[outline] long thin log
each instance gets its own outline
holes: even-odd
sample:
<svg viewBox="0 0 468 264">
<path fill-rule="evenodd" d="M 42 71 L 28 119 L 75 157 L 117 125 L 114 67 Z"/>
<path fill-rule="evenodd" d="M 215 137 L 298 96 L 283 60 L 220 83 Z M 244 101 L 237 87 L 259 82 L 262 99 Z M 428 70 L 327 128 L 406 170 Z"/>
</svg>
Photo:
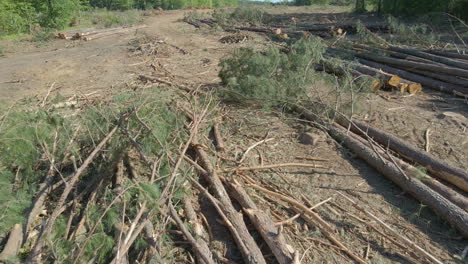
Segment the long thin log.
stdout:
<svg viewBox="0 0 468 264">
<path fill-rule="evenodd" d="M 181 201 L 183 202 L 185 215 L 189 225 L 191 225 L 192 229 L 197 237 L 195 239 L 197 244 L 201 246 L 203 248 L 209 248 L 208 244 L 206 242 L 206 235 L 203 229 L 203 225 L 202 224 L 198 219 L 192 204 L 191 198 L 186 197 Z M 199 261 L 199 262 L 203 264 L 208 264 L 203 261 L 203 257 L 196 253 L 196 257 Z M 206 253 L 210 253 L 209 251 Z"/>
<path fill-rule="evenodd" d="M 468 193 L 468 173 L 459 168 L 452 166 L 428 153 L 425 153 L 419 150 L 410 143 L 396 137 L 384 131 L 359 121 L 355 120 L 351 123 L 347 120 L 343 118 L 338 118 L 336 121 L 345 127 L 350 127 L 351 131 L 362 135 L 364 130 L 366 134 L 377 142 L 393 150 L 401 155 L 406 159 L 423 166 L 427 168 L 429 172 L 433 175 L 453 184 Z"/>
<path fill-rule="evenodd" d="M 426 52 L 441 56 L 458 59 L 467 60 L 468 60 L 468 54 L 462 54 L 455 52 L 443 51 L 431 50 L 427 50 Z"/>
<path fill-rule="evenodd" d="M 404 172 L 406 176 L 411 177 L 415 177 L 428 186 L 462 209 L 468 212 L 468 198 L 462 195 L 448 186 L 428 175 L 424 172 L 409 164 L 403 161 L 396 157 L 388 156 L 393 154 L 386 152 L 384 152 L 383 148 L 374 148 L 373 150 L 379 153 L 380 156 L 387 159 L 388 161 L 392 162 L 397 166 Z M 373 144 L 361 137 L 356 134 L 351 134 L 349 135 L 358 140 L 364 145 Z"/>
<path fill-rule="evenodd" d="M 247 228 L 242 218 L 235 209 L 221 181 L 213 167 L 202 145 L 199 144 L 197 136 L 193 136 L 192 145 L 199 159 L 202 166 L 208 173 L 202 175 L 209 183 L 213 191 L 215 196 L 221 203 L 223 211 L 231 223 L 233 227 L 231 231 L 235 230 L 241 236 L 241 240 L 237 239 L 235 240 L 240 249 L 246 263 L 267 264 L 260 249 L 253 238 L 249 233 Z M 242 250 L 245 244 L 246 250 Z"/>
<path fill-rule="evenodd" d="M 247 247 L 245 241 L 244 243 L 243 237 L 246 234 L 240 234 L 240 233 L 235 227 L 231 221 L 228 218 L 220 204 L 222 203 L 212 195 L 202 186 L 197 182 L 193 180 L 191 180 L 192 184 L 210 201 L 230 231 L 235 241 L 239 248 L 239 251 L 246 255 L 251 255 L 250 251 Z M 252 259 L 246 262 L 251 264 Z M 255 260 L 252 261 L 255 262 Z"/>
<path fill-rule="evenodd" d="M 394 47 L 392 46 L 388 48 L 389 50 L 408 54 L 426 59 L 432 61 L 445 64 L 450 66 L 455 67 L 462 69 L 468 70 L 468 62 L 459 61 L 428 53 L 420 51 L 413 49 Z"/>
<path fill-rule="evenodd" d="M 203 260 L 205 264 L 215 264 L 208 246 L 206 243 L 198 243 L 201 241 L 197 241 L 186 228 L 184 224 L 178 215 L 175 209 L 172 204 L 171 202 L 169 205 L 170 213 L 172 217 L 175 221 L 180 230 L 182 231 L 187 240 L 191 245 L 195 253 Z"/>
<path fill-rule="evenodd" d="M 468 70 L 458 68 L 450 67 L 446 67 L 435 65 L 425 63 L 413 62 L 405 60 L 387 57 L 382 56 L 373 54 L 365 53 L 359 53 L 355 56 L 365 59 L 377 62 L 391 65 L 399 67 L 406 69 L 410 68 L 420 70 L 435 72 L 440 73 L 444 73 L 455 76 L 466 78 L 468 78 Z"/>
<path fill-rule="evenodd" d="M 28 263 L 40 263 L 40 252 L 42 248 L 44 241 L 43 236 L 47 237 L 50 233 L 55 222 L 61 211 L 61 207 L 65 202 L 69 194 L 74 187 L 77 181 L 83 172 L 84 172 L 94 159 L 97 154 L 104 146 L 118 129 L 118 126 L 115 126 L 98 145 L 86 159 L 83 163 L 73 175 L 67 183 L 65 188 L 57 203 L 55 208 L 48 220 L 43 230 L 38 237 L 36 242 L 28 258 Z"/>
<path fill-rule="evenodd" d="M 461 86 L 468 89 L 468 79 L 464 79 L 449 75 L 425 71 L 416 70 L 412 69 L 408 69 L 409 71 L 432 78 L 442 81 L 452 84 L 456 85 Z"/>
<path fill-rule="evenodd" d="M 421 84 L 425 87 L 435 90 L 456 95 L 461 97 L 468 98 L 468 92 L 465 88 L 455 85 L 440 81 L 420 75 L 409 72 L 405 70 L 400 69 L 375 62 L 364 59 L 358 59 L 363 64 L 374 68 L 379 69 L 388 73 L 395 74 L 401 77 Z"/>
<path fill-rule="evenodd" d="M 300 29 L 312 32 L 315 31 L 328 31 L 340 28 L 346 31 L 356 31 L 357 25 L 356 23 L 338 23 L 316 24 L 308 24 L 302 23 L 304 24 L 296 24 L 295 27 L 300 28 Z M 388 29 L 388 24 L 384 23 L 369 23 L 363 25 L 368 29 L 372 31 L 387 31 Z"/>
<path fill-rule="evenodd" d="M 438 193 L 427 186 L 419 180 L 413 177 L 407 178 L 393 163 L 383 159 L 369 147 L 347 135 L 345 130 L 335 125 L 329 129 L 329 133 L 335 138 L 341 141 L 349 148 L 355 152 L 359 157 L 367 162 L 377 170 L 402 188 L 406 192 L 424 204 L 428 206 L 437 214 L 445 219 L 454 227 L 459 230 L 464 237 L 468 237 L 468 213 L 460 208 Z"/>
<path fill-rule="evenodd" d="M 278 230 L 269 216 L 263 211 L 258 209 L 255 203 L 251 199 L 242 186 L 239 183 L 235 182 L 229 184 L 229 191 L 232 193 L 234 198 L 238 201 L 257 230 L 266 242 L 280 264 L 292 264 L 294 261 L 294 252 L 291 251 L 283 235 Z"/>
<path fill-rule="evenodd" d="M 407 238 L 401 235 L 395 230 L 388 225 L 379 218 L 360 206 L 353 200 L 342 193 L 338 191 L 336 192 L 346 199 L 351 202 L 354 207 L 363 212 L 371 218 L 377 222 L 384 227 L 389 231 L 395 236 L 417 252 L 426 257 L 435 263 L 441 264 L 443 263 L 425 250 L 420 247 L 415 243 Z"/>
</svg>

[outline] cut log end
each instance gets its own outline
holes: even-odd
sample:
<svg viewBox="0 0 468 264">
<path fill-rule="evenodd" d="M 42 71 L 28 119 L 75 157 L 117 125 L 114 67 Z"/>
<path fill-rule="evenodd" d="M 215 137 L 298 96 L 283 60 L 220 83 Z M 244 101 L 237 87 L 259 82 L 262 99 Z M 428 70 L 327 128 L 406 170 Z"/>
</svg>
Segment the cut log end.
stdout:
<svg viewBox="0 0 468 264">
<path fill-rule="evenodd" d="M 392 86 L 393 87 L 397 88 L 401 82 L 401 78 L 397 75 L 393 75 L 388 81 L 388 85 Z"/>
<path fill-rule="evenodd" d="M 422 91 L 422 85 L 418 83 L 413 83 L 408 86 L 408 92 L 411 94 L 416 94 Z"/>
</svg>

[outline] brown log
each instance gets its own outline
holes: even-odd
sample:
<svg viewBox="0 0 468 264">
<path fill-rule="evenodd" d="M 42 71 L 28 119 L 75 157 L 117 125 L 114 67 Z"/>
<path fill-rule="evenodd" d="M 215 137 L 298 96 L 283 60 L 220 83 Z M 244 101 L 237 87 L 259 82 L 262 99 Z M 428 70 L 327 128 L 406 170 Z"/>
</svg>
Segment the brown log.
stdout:
<svg viewBox="0 0 468 264">
<path fill-rule="evenodd" d="M 447 67 L 425 63 L 413 62 L 401 59 L 391 58 L 383 56 L 366 53 L 360 53 L 355 56 L 361 58 L 377 62 L 391 65 L 396 66 L 400 68 L 407 69 L 409 68 L 414 69 L 434 72 L 439 73 L 443 73 L 464 78 L 468 78 L 468 70 L 457 68 L 451 67 Z"/>
<path fill-rule="evenodd" d="M 269 216 L 263 211 L 258 209 L 255 203 L 251 199 L 242 186 L 239 183 L 235 182 L 229 184 L 229 190 L 230 192 L 243 208 L 252 223 L 263 238 L 273 253 L 280 264 L 290 264 L 294 263 L 294 252 L 291 251 L 284 237 L 278 230 Z"/>
<path fill-rule="evenodd" d="M 197 136 L 193 138 L 192 145 L 200 161 L 201 166 L 205 169 L 207 173 L 202 175 L 209 184 L 215 196 L 220 202 L 223 211 L 226 216 L 232 225 L 231 232 L 233 232 L 233 228 L 240 236 L 240 238 L 234 237 L 246 263 L 250 263 L 267 264 L 262 254 L 260 249 L 251 235 L 250 235 L 241 215 L 236 211 L 221 181 L 213 167 L 202 145 L 199 144 Z"/>
<path fill-rule="evenodd" d="M 11 258 L 13 258 L 17 256 L 21 247 L 23 239 L 23 234 L 22 225 L 20 224 L 15 224 L 12 229 L 10 233 L 7 241 L 4 247 L 2 252 L 0 254 L 0 261 L 5 261 Z"/>
<path fill-rule="evenodd" d="M 456 186 L 462 190 L 468 192 L 468 173 L 459 168 L 452 166 L 428 153 L 425 153 L 419 150 L 411 144 L 384 131 L 370 126 L 362 122 L 355 120 L 353 120 L 352 124 L 347 120 L 343 118 L 337 118 L 337 122 L 344 127 L 350 127 L 351 131 L 363 135 L 361 131 L 365 131 L 369 137 L 373 138 L 377 142 L 389 148 L 403 156 L 407 160 L 426 167 L 431 174 L 432 175 L 448 182 Z"/>
<path fill-rule="evenodd" d="M 468 213 L 457 206 L 435 191 L 430 188 L 414 177 L 408 178 L 399 170 L 397 166 L 387 160 L 383 159 L 369 147 L 348 135 L 345 129 L 340 128 L 335 124 L 334 126 L 330 127 L 329 132 L 333 137 L 342 142 L 362 159 L 402 188 L 406 192 L 424 204 L 428 206 L 437 214 L 442 217 L 454 227 L 459 230 L 462 235 L 466 238 L 468 238 Z"/>
<path fill-rule="evenodd" d="M 409 72 L 405 70 L 400 69 L 364 59 L 358 59 L 363 64 L 381 70 L 388 73 L 395 74 L 409 80 L 419 83 L 424 87 L 428 88 L 442 92 L 453 94 L 461 97 L 468 98 L 468 91 L 463 87 L 440 81 L 417 74 Z"/>
<path fill-rule="evenodd" d="M 409 54 L 415 56 L 426 59 L 427 60 L 445 64 L 445 65 L 449 65 L 449 66 L 458 68 L 468 70 L 468 62 L 465 62 L 447 58 L 440 56 L 420 51 L 413 49 L 394 47 L 390 46 L 392 47 L 387 48 L 392 51 Z"/>
<path fill-rule="evenodd" d="M 172 217 L 175 221 L 177 225 L 184 235 L 189 243 L 191 244 L 192 248 L 196 254 L 198 256 L 202 259 L 204 264 L 215 264 L 215 262 L 212 258 L 212 256 L 208 246 L 202 239 L 196 240 L 186 228 L 184 224 L 177 214 L 177 213 L 172 204 L 171 202 L 169 205 L 170 213 Z M 204 243 L 199 243 L 199 242 L 203 242 Z"/>
</svg>

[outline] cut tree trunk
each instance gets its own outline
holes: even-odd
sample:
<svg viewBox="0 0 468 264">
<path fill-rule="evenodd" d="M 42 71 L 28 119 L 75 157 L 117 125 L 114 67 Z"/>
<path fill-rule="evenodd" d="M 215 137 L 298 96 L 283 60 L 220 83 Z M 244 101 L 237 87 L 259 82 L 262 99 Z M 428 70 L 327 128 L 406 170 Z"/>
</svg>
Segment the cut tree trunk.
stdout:
<svg viewBox="0 0 468 264">
<path fill-rule="evenodd" d="M 235 240 L 240 249 L 244 249 L 241 252 L 246 263 L 267 264 L 260 249 L 251 235 L 250 235 L 241 215 L 236 211 L 220 179 L 209 160 L 208 156 L 203 147 L 203 145 L 199 144 L 196 136 L 193 137 L 192 146 L 200 160 L 201 166 L 208 172 L 202 175 L 209 184 L 215 196 L 220 202 L 220 206 L 229 220 L 234 230 L 242 237 L 239 240 L 235 235 Z"/>
<path fill-rule="evenodd" d="M 402 188 L 406 192 L 424 204 L 428 206 L 437 214 L 445 219 L 454 227 L 459 230 L 462 235 L 466 238 L 468 238 L 468 213 L 451 202 L 440 194 L 430 188 L 414 177 L 408 178 L 399 170 L 397 166 L 387 160 L 383 159 L 369 147 L 348 135 L 346 130 L 334 125 L 329 129 L 329 133 L 336 139 L 342 142 L 362 159 Z"/>
<path fill-rule="evenodd" d="M 431 174 L 456 186 L 464 191 L 468 192 L 468 173 L 459 168 L 451 166 L 443 161 L 436 158 L 429 153 L 425 153 L 419 150 L 411 144 L 396 137 L 377 128 L 372 127 L 359 121 L 353 120 L 352 124 L 347 120 L 343 118 L 337 118 L 337 122 L 344 127 L 350 127 L 351 131 L 363 135 L 361 131 L 365 131 L 369 137 L 373 138 L 377 142 L 382 145 L 389 148 L 403 156 L 406 159 L 423 166 L 426 167 Z"/>
<path fill-rule="evenodd" d="M 279 264 L 290 264 L 294 263 L 294 250 L 292 253 L 283 235 L 278 230 L 269 216 L 263 211 L 259 210 L 241 185 L 237 183 L 229 183 L 229 189 L 233 196 L 243 208 L 252 223 L 268 245 L 275 256 Z"/>
<path fill-rule="evenodd" d="M 468 70 L 450 67 L 445 67 L 437 65 L 434 65 L 426 63 L 413 62 L 405 60 L 393 58 L 386 57 L 367 53 L 360 53 L 355 56 L 361 58 L 377 62 L 391 65 L 396 66 L 403 69 L 414 69 L 427 71 L 439 73 L 443 73 L 464 78 L 468 78 Z"/>
<path fill-rule="evenodd" d="M 23 239 L 23 234 L 22 225 L 20 224 L 15 224 L 12 229 L 12 230 L 9 235 L 8 239 L 4 247 L 2 252 L 0 254 L 0 261 L 4 261 L 17 256 L 21 247 Z"/>
<path fill-rule="evenodd" d="M 468 54 L 461 54 L 457 52 L 442 51 L 432 50 L 427 50 L 428 53 L 430 53 L 441 56 L 458 59 L 467 60 L 468 60 Z"/>
<path fill-rule="evenodd" d="M 381 148 L 377 147 L 372 149 L 381 156 L 390 162 L 394 162 L 395 165 L 400 167 L 405 173 L 409 177 L 413 177 L 419 180 L 431 188 L 462 209 L 468 212 L 468 198 L 448 186 L 428 175 L 424 172 L 394 156 L 388 152 L 385 151 Z M 358 134 L 350 133 L 349 135 L 358 140 L 364 145 L 368 145 L 370 143 L 362 137 L 358 136 Z M 389 155 L 392 155 L 390 159 Z"/>
<path fill-rule="evenodd" d="M 422 75 L 443 81 L 452 84 L 460 86 L 462 86 L 468 89 L 468 79 L 464 79 L 444 74 L 437 73 L 425 71 L 414 70 L 410 69 L 409 71 Z"/>
<path fill-rule="evenodd" d="M 440 81 L 400 69 L 375 62 L 364 59 L 358 59 L 363 64 L 374 68 L 379 69 L 388 73 L 395 74 L 401 77 L 421 84 L 425 87 L 435 90 L 456 95 L 461 97 L 468 98 L 468 91 L 463 87 Z"/>
<path fill-rule="evenodd" d="M 404 53 L 422 58 L 423 58 L 427 60 L 445 64 L 454 67 L 462 69 L 468 70 L 468 62 L 465 62 L 452 59 L 420 51 L 412 49 L 403 48 L 395 47 L 389 47 L 388 49 L 392 51 L 403 53 Z"/>
</svg>

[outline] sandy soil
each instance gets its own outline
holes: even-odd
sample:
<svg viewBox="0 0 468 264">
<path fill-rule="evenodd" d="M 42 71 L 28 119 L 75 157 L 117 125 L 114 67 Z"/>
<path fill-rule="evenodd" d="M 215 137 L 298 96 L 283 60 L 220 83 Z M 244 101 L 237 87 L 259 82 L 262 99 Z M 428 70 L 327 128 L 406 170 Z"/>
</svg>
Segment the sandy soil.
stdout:
<svg viewBox="0 0 468 264">
<path fill-rule="evenodd" d="M 429 210 L 404 193 L 395 185 L 350 153 L 321 131 L 315 130 L 291 116 L 222 104 L 224 117 L 222 127 L 227 143 L 226 157 L 235 158 L 249 146 L 266 137 L 275 139 L 256 148 L 248 157 L 245 164 L 297 162 L 299 157 L 317 157 L 327 159 L 324 163 L 329 169 L 281 169 L 274 172 L 248 174 L 254 179 L 271 183 L 301 199 L 300 192 L 314 203 L 333 197 L 333 201 L 316 209 L 319 214 L 338 229 L 338 236 L 352 251 L 361 256 L 368 254 L 369 263 L 424 263 L 410 249 L 393 245 L 390 241 L 367 227 L 360 221 L 367 221 L 366 216 L 337 196 L 336 191 L 345 192 L 398 231 L 446 263 L 459 263 L 455 256 L 460 255 L 466 245 L 466 241 Z M 149 27 L 133 32 L 114 35 L 88 42 L 57 40 L 38 48 L 29 46 L 23 50 L 21 41 L 4 41 L 3 45 L 9 47 L 6 57 L 0 58 L 0 98 L 9 101 L 32 95 L 44 95 L 52 84 L 63 96 L 96 91 L 103 94 L 113 87 L 135 83 L 139 75 L 156 76 L 168 82 L 198 89 L 219 89 L 218 61 L 240 46 L 267 46 L 269 41 L 255 34 L 246 42 L 234 44 L 222 44 L 218 40 L 229 33 L 207 30 L 199 30 L 181 21 L 184 11 L 170 11 L 163 14 L 147 18 L 145 23 Z M 468 169 L 468 108 L 465 102 L 453 97 L 430 92 L 408 97 L 388 92 L 369 94 L 359 108 L 356 117 L 397 135 L 424 150 L 426 144 L 425 131 L 430 128 L 430 152 L 454 165 Z M 349 258 L 325 245 L 316 244 L 313 240 L 319 238 L 317 233 L 298 222 L 287 236 L 291 243 L 304 254 L 303 263 L 352 263 Z M 228 244 L 224 228 L 219 228 L 214 237 L 229 245 L 225 256 L 235 261 L 240 261 L 238 252 Z M 151 54 L 138 54 L 133 49 L 135 43 L 153 43 L 155 48 Z M 301 144 L 299 138 L 306 130 L 316 135 L 319 141 L 312 145 Z M 267 211 L 275 211 L 277 207 L 258 199 L 260 206 Z M 289 216 L 284 213 L 283 220 Z"/>
</svg>

